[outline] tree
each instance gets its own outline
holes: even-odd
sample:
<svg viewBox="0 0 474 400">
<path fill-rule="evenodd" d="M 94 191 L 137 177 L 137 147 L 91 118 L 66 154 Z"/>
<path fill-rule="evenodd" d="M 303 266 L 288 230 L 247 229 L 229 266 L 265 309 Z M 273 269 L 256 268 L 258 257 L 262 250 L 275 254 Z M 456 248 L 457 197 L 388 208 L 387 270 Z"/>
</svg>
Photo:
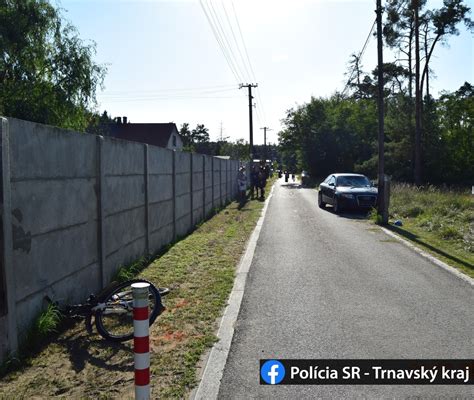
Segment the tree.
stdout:
<svg viewBox="0 0 474 400">
<path fill-rule="evenodd" d="M 110 126 L 115 122 L 108 114 L 105 110 L 101 115 L 97 113 L 91 113 L 89 120 L 89 124 L 85 131 L 88 133 L 104 136 L 110 136 Z"/>
<path fill-rule="evenodd" d="M 457 25 L 464 23 L 469 29 L 473 29 L 473 22 L 468 16 L 470 8 L 466 6 L 462 0 L 444 0 L 443 7 L 437 10 L 424 10 L 427 0 L 410 0 L 407 5 L 405 0 L 390 0 L 387 5 L 387 19 L 384 31 L 386 42 L 390 47 L 397 49 L 408 58 L 402 61 L 407 61 L 409 99 L 412 100 L 414 82 L 416 95 L 415 104 L 415 134 L 413 138 L 414 148 L 414 176 L 416 185 L 421 183 L 421 151 L 422 147 L 423 95 L 424 84 L 426 83 L 426 94 L 429 101 L 429 84 L 430 62 L 437 43 L 443 43 L 448 35 L 458 35 Z M 413 57 L 415 60 L 415 78 L 413 82 Z M 422 32 L 422 43 L 420 43 L 420 27 Z M 411 112 L 408 116 L 411 120 L 413 114 Z"/>
<path fill-rule="evenodd" d="M 86 129 L 92 115 L 90 111 L 96 104 L 96 90 L 102 83 L 106 71 L 104 66 L 96 65 L 92 59 L 95 52 L 95 44 L 85 44 L 79 37 L 76 29 L 62 18 L 58 10 L 45 0 L 0 0 L 0 113 L 10 116 L 82 131 Z"/>
<path fill-rule="evenodd" d="M 208 128 L 205 127 L 204 124 L 197 124 L 195 129 L 192 130 L 192 135 L 191 133 L 193 143 L 207 143 L 210 141 Z"/>
<path fill-rule="evenodd" d="M 189 128 L 189 123 L 183 123 L 179 131 L 180 136 L 183 142 L 183 149 L 186 151 L 193 152 L 194 150 L 194 145 L 191 131 Z"/>
</svg>

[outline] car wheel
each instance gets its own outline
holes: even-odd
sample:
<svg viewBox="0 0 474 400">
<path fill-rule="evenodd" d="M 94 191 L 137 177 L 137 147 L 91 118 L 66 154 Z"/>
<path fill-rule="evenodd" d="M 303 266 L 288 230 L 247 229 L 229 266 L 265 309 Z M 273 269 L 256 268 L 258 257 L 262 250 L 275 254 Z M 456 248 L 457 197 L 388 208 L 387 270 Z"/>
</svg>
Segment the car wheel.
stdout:
<svg viewBox="0 0 474 400">
<path fill-rule="evenodd" d="M 322 195 L 320 191 L 318 194 L 318 204 L 320 208 L 325 208 L 326 205 L 327 204 L 322 201 Z"/>
<path fill-rule="evenodd" d="M 341 206 L 339 205 L 339 201 L 337 197 L 335 197 L 334 200 L 333 209 L 334 207 L 334 211 L 337 215 L 338 214 L 341 212 Z"/>
</svg>

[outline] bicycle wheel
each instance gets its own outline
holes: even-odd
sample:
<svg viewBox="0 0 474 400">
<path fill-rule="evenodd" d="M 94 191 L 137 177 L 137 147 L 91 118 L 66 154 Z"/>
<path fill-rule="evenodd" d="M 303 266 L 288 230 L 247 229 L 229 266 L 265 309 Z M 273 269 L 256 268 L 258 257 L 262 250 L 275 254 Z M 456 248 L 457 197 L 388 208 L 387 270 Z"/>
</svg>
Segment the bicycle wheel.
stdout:
<svg viewBox="0 0 474 400">
<path fill-rule="evenodd" d="M 99 307 L 95 314 L 95 322 L 97 330 L 101 336 L 111 341 L 121 342 L 132 339 L 134 334 L 133 319 L 133 306 L 132 289 L 131 285 L 134 283 L 145 282 L 150 284 L 149 293 L 149 317 L 150 325 L 154 322 L 157 317 L 164 309 L 159 291 L 152 283 L 145 280 L 137 279 L 133 279 L 122 283 L 114 287 L 108 292 L 102 296 L 99 302 Z"/>
</svg>

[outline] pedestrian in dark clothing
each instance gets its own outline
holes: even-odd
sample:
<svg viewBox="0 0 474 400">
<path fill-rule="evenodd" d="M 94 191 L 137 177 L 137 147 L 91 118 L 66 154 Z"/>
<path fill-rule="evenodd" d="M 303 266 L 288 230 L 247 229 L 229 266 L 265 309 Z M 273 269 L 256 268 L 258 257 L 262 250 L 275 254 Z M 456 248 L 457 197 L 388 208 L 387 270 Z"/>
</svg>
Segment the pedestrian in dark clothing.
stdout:
<svg viewBox="0 0 474 400">
<path fill-rule="evenodd" d="M 258 183 L 257 185 L 260 190 L 260 198 L 263 199 L 264 197 L 265 188 L 267 179 L 265 168 L 262 166 L 261 166 L 258 173 Z M 257 191 L 257 197 L 258 195 L 258 189 Z"/>
<path fill-rule="evenodd" d="M 254 166 L 253 165 L 251 171 L 250 176 L 251 194 L 252 199 L 255 195 L 255 191 L 257 187 L 258 181 L 258 172 L 256 167 Z M 258 197 L 258 192 L 257 195 Z"/>
</svg>

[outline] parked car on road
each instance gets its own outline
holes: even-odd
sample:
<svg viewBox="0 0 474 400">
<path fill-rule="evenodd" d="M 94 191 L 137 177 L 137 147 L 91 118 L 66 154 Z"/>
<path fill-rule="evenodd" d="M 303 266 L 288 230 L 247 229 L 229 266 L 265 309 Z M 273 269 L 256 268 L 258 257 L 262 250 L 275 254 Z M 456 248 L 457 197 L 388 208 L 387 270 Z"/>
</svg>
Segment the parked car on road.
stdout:
<svg viewBox="0 0 474 400">
<path fill-rule="evenodd" d="M 332 205 L 335 213 L 339 213 L 343 209 L 352 209 L 367 210 L 376 206 L 377 198 L 377 188 L 373 186 L 370 180 L 365 176 L 360 174 L 344 173 L 336 173 L 328 176 L 319 186 L 318 199 L 319 208 L 325 208 L 326 204 Z"/>
</svg>

